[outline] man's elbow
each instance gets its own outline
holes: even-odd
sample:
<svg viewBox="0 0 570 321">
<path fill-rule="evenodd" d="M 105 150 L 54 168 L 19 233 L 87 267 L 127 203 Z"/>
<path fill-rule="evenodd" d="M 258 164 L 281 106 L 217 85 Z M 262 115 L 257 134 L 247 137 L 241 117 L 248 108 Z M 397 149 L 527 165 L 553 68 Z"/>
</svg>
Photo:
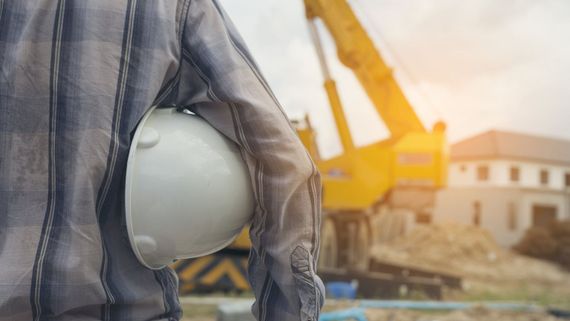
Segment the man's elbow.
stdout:
<svg viewBox="0 0 570 321">
<path fill-rule="evenodd" d="M 319 190 L 321 189 L 321 175 L 316 165 L 307 153 L 303 160 L 296 164 L 296 171 L 298 175 L 300 181 L 312 181 L 316 188 Z"/>
</svg>

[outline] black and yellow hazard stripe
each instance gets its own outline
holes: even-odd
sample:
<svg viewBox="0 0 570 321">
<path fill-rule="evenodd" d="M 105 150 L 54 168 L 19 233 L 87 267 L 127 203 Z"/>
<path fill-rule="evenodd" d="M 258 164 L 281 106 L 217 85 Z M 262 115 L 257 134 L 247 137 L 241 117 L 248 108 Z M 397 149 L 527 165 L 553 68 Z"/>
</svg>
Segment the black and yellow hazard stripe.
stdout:
<svg viewBox="0 0 570 321">
<path fill-rule="evenodd" d="M 241 292 L 251 290 L 247 278 L 247 255 L 223 252 L 219 252 L 208 256 L 192 259 L 178 261 L 171 266 L 177 272 L 180 282 L 180 294 L 182 295 L 194 292 L 231 291 Z"/>
</svg>

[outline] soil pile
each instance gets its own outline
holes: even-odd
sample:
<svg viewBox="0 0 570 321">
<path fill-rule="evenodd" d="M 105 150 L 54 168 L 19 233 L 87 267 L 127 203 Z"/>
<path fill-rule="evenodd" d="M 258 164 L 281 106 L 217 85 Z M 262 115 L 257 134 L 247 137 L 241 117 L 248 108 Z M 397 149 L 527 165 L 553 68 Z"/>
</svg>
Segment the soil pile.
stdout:
<svg viewBox="0 0 570 321">
<path fill-rule="evenodd" d="M 569 282 L 569 274 L 553 264 L 519 255 L 498 245 L 487 231 L 477 227 L 452 224 L 439 225 L 419 226 L 408 234 L 382 245 L 376 245 L 372 250 L 374 258 L 400 264 L 407 264 L 422 268 L 436 269 L 466 277 L 485 280 L 546 282 L 550 283 Z"/>
</svg>

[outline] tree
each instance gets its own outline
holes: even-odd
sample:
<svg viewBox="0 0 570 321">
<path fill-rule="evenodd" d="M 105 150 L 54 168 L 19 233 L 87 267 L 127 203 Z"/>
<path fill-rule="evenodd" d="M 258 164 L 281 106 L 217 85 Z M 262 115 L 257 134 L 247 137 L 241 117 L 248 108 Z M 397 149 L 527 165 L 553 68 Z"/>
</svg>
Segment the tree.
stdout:
<svg viewBox="0 0 570 321">
<path fill-rule="evenodd" d="M 521 241 L 513 248 L 518 252 L 524 255 L 541 259 L 549 260 L 553 260 L 557 251 L 557 242 L 551 235 L 549 229 L 542 227 L 532 227 L 527 230 Z"/>
<path fill-rule="evenodd" d="M 570 221 L 553 221 L 547 228 L 541 227 L 532 227 L 528 229 L 522 239 L 514 248 L 514 250 L 524 255 L 552 261 L 558 263 L 563 267 L 570 270 Z"/>
</svg>

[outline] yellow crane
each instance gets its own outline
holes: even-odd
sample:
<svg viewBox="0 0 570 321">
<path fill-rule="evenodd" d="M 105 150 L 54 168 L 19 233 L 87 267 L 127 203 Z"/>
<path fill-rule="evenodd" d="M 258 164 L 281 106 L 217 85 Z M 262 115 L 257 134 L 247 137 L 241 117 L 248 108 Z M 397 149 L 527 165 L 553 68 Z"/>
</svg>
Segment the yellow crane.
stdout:
<svg viewBox="0 0 570 321">
<path fill-rule="evenodd" d="M 296 122 L 298 134 L 318 165 L 323 177 L 323 201 L 324 217 L 321 238 L 320 267 L 368 269 L 369 249 L 373 243 L 382 242 L 401 234 L 416 220 L 429 220 L 436 188 L 443 187 L 446 181 L 447 155 L 444 131 L 445 125 L 438 123 L 430 133 L 426 130 L 394 78 L 392 71 L 382 58 L 346 0 L 304 0 L 311 33 L 316 46 L 325 81 L 325 88 L 343 148 L 343 154 L 325 161 L 319 157 L 313 129 L 308 118 L 303 122 Z M 334 39 L 341 62 L 353 71 L 389 130 L 390 138 L 365 146 L 355 147 L 335 83 L 330 73 L 315 23 L 318 18 L 322 20 Z M 211 288 L 242 291 L 249 288 L 246 279 L 247 252 L 250 245 L 246 229 L 228 249 L 216 254 L 196 259 L 177 262 L 174 266 L 180 278 L 182 293 Z"/>
<path fill-rule="evenodd" d="M 387 65 L 347 1 L 343 0 L 304 0 L 309 27 L 323 72 L 325 88 L 343 148 L 342 155 L 324 161 L 318 156 L 314 132 L 308 120 L 303 124 L 298 122 L 298 132 L 305 145 L 312 154 L 323 176 L 323 206 L 325 217 L 323 222 L 320 261 L 322 266 L 332 267 L 367 268 L 371 244 L 388 240 L 402 233 L 416 221 L 429 221 L 436 189 L 446 184 L 447 155 L 445 133 L 445 125 L 441 122 L 436 124 L 431 132 L 427 131 L 397 83 L 391 68 Z M 390 133 L 390 138 L 365 146 L 355 147 L 345 114 L 349 109 L 343 108 L 335 83 L 329 69 L 316 24 L 319 18 L 334 39 L 340 61 L 353 71 Z"/>
</svg>

